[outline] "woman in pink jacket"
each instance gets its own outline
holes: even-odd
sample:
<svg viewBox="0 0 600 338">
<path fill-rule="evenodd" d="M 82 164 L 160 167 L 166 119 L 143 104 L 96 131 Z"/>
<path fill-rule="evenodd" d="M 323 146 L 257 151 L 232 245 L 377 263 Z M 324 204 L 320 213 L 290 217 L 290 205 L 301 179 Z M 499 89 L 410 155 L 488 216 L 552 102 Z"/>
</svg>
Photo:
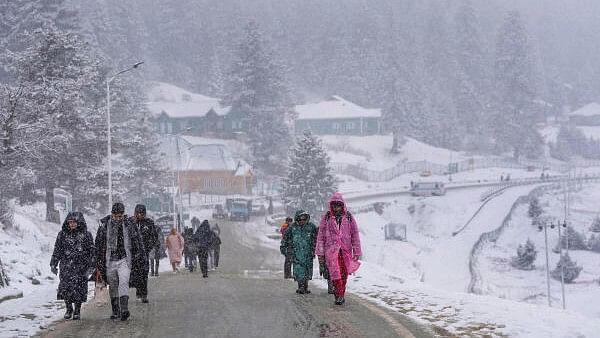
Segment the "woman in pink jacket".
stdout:
<svg viewBox="0 0 600 338">
<path fill-rule="evenodd" d="M 167 248 L 169 259 L 172 266 L 174 272 L 176 272 L 182 260 L 182 256 L 184 248 L 184 238 L 179 234 L 175 228 L 172 228 L 171 233 L 166 237 L 165 242 Z"/>
<path fill-rule="evenodd" d="M 333 281 L 335 289 L 335 305 L 343 305 L 345 301 L 344 297 L 347 279 L 348 275 L 357 271 L 360 264 L 359 260 L 362 254 L 357 223 L 352 216 L 347 210 L 345 202 L 341 194 L 337 191 L 332 197 L 329 204 L 329 210 L 322 218 L 320 223 L 316 246 L 316 255 L 320 256 L 320 260 L 324 256 L 329 271 L 330 277 Z"/>
</svg>

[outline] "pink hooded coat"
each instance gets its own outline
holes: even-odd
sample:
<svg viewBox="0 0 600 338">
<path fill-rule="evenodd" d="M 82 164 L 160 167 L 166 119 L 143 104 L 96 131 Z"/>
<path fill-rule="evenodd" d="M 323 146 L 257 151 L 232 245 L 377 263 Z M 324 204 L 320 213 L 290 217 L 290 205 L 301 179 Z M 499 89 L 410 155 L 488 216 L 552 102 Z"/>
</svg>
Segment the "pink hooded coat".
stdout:
<svg viewBox="0 0 600 338">
<path fill-rule="evenodd" d="M 173 263 L 180 263 L 182 260 L 182 254 L 184 247 L 184 238 L 178 233 L 175 235 L 169 235 L 166 239 L 166 245 L 170 262 Z"/>
<path fill-rule="evenodd" d="M 338 262 L 338 255 L 341 248 L 348 275 L 358 270 L 360 263 L 352 258 L 362 256 L 358 227 L 356 222 L 353 217 L 348 214 L 344 200 L 340 192 L 335 192 L 329 203 L 330 211 L 323 216 L 320 222 L 316 246 L 316 255 L 325 257 L 331 280 L 342 279 L 340 269 Z M 339 229 L 334 214 L 330 204 L 335 201 L 340 201 L 344 203 L 342 221 Z"/>
</svg>

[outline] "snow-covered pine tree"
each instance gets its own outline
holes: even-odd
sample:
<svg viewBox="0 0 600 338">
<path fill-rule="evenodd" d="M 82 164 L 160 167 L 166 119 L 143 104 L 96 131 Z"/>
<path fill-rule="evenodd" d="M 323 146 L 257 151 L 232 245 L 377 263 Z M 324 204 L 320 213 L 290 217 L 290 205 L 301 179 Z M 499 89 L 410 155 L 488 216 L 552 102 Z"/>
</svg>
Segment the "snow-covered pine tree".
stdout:
<svg viewBox="0 0 600 338">
<path fill-rule="evenodd" d="M 117 166 L 123 169 L 115 173 L 115 178 L 119 183 L 119 187 L 113 187 L 119 199 L 133 203 L 141 203 L 144 197 L 148 197 L 153 193 L 159 193 L 163 191 L 161 185 L 164 172 L 158 149 L 159 145 L 158 136 L 155 131 L 150 118 L 150 112 L 146 105 L 147 100 L 140 86 L 128 78 L 122 78 L 115 82 L 115 90 L 110 92 L 113 97 L 111 101 L 111 114 L 114 114 L 114 148 L 113 152 Z"/>
<path fill-rule="evenodd" d="M 224 93 L 225 89 L 225 77 L 221 60 L 219 55 L 216 52 L 211 59 L 211 64 L 209 76 L 208 91 L 209 95 L 217 97 L 222 97 Z"/>
<path fill-rule="evenodd" d="M 288 90 L 283 75 L 283 68 L 274 59 L 273 54 L 268 51 L 257 24 L 253 21 L 245 26 L 245 38 L 240 45 L 236 60 L 228 76 L 225 95 L 222 104 L 231 106 L 231 114 L 240 117 L 247 133 L 253 158 L 252 162 L 259 168 L 266 171 L 277 171 L 285 161 L 285 156 L 291 142 L 288 121 L 292 114 L 292 106 Z"/>
<path fill-rule="evenodd" d="M 456 103 L 456 108 L 460 122 L 465 128 L 463 143 L 466 149 L 483 150 L 489 147 L 490 137 L 484 111 L 488 99 L 485 91 L 489 89 L 486 79 L 487 79 L 484 49 L 481 42 L 480 25 L 477 13 L 474 8 L 471 0 L 463 0 L 454 18 L 456 42 L 454 48 L 456 63 L 456 83 L 453 89 Z"/>
<path fill-rule="evenodd" d="M 13 71 L 19 85 L 26 89 L 23 99 L 28 102 L 32 120 L 43 123 L 42 135 L 53 135 L 44 144 L 43 151 L 35 158 L 33 168 L 39 183 L 46 188 L 47 219 L 57 221 L 52 217 L 54 213 L 53 188 L 73 184 L 73 177 L 78 177 L 84 181 L 94 172 L 104 171 L 102 164 L 105 157 L 101 144 L 104 137 L 103 116 L 99 114 L 97 101 L 102 87 L 100 60 L 89 51 L 86 45 L 73 34 L 58 30 L 54 27 L 47 27 L 29 36 L 29 47 L 14 55 Z"/>
<path fill-rule="evenodd" d="M 512 150 L 514 158 L 518 158 L 523 155 L 534 156 L 540 154 L 542 144 L 538 143 L 542 140 L 535 126 L 536 118 L 532 105 L 535 96 L 533 71 L 534 67 L 529 51 L 529 44 L 524 23 L 518 11 L 509 11 L 506 16 L 498 36 L 496 47 L 494 84 L 495 98 L 495 107 L 494 130 L 496 142 L 500 150 L 507 149 Z M 527 149 L 528 154 L 524 154 Z"/>
<path fill-rule="evenodd" d="M 9 284 L 8 277 L 4 269 L 4 265 L 3 265 L 1 257 L 0 258 L 0 288 L 5 287 L 7 287 Z"/>
<path fill-rule="evenodd" d="M 589 250 L 591 251 L 600 253 L 600 236 L 595 236 L 597 235 L 592 234 L 588 240 L 587 243 Z"/>
<path fill-rule="evenodd" d="M 287 176 L 284 180 L 283 198 L 286 204 L 296 209 L 303 209 L 309 212 L 313 218 L 316 218 L 317 214 L 325 210 L 328 200 L 337 188 L 336 180 L 329 165 L 329 158 L 320 140 L 309 131 L 305 131 L 290 152 L 288 164 L 288 171 Z"/>
<path fill-rule="evenodd" d="M 42 132 L 46 130 L 43 121 L 36 119 L 31 109 L 27 106 L 27 102 L 24 98 L 25 87 L 13 87 L 3 84 L 0 88 L 0 139 L 3 139 L 0 143 L 0 187 L 0 225 L 4 227 L 11 227 L 13 219 L 9 202 L 11 198 L 18 197 L 21 187 L 28 183 L 32 183 L 34 179 L 32 172 L 32 162 L 40 153 L 41 146 L 52 136 Z"/>
<path fill-rule="evenodd" d="M 525 270 L 532 270 L 536 267 L 533 264 L 537 256 L 537 252 L 533 243 L 529 238 L 525 244 L 525 245 L 520 244 L 517 249 L 517 256 L 512 258 L 511 263 L 512 266 L 518 269 Z"/>
<path fill-rule="evenodd" d="M 533 197 L 530 201 L 530 202 L 528 210 L 528 216 L 532 219 L 532 223 L 537 221 L 538 218 L 542 215 L 543 211 L 542 207 L 541 206 L 537 197 Z"/>
<path fill-rule="evenodd" d="M 571 260 L 570 256 L 568 254 L 564 254 L 558 262 L 556 267 L 551 273 L 552 278 L 559 281 L 561 280 L 561 266 L 564 270 L 564 282 L 569 283 L 573 282 L 579 275 L 583 267 L 577 265 L 577 263 Z"/>
<path fill-rule="evenodd" d="M 561 239 L 560 243 L 562 244 L 562 248 L 566 250 L 567 246 L 569 250 L 587 250 L 588 248 L 585 237 L 582 233 L 576 231 L 573 227 L 569 226 L 561 233 Z M 558 252 L 560 251 L 557 242 L 557 247 L 552 251 Z"/>
<path fill-rule="evenodd" d="M 600 216 L 596 216 L 593 221 L 591 226 L 590 229 L 591 232 L 600 232 Z"/>
</svg>

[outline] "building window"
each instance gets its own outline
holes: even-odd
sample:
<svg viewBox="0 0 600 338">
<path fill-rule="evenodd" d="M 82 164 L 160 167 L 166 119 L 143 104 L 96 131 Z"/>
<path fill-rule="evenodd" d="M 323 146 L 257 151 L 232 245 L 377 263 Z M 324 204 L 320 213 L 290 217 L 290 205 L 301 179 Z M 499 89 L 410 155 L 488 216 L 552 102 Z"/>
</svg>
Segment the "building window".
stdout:
<svg viewBox="0 0 600 338">
<path fill-rule="evenodd" d="M 339 131 L 341 128 L 341 124 L 337 122 L 334 122 L 333 125 L 333 129 L 337 131 Z"/>
<path fill-rule="evenodd" d="M 168 134 L 172 134 L 173 132 L 173 127 L 172 123 L 168 122 L 170 123 L 167 123 L 167 132 Z"/>
<path fill-rule="evenodd" d="M 161 122 L 160 125 L 160 132 L 161 134 L 165 134 L 167 131 L 167 124 L 165 122 Z"/>
<path fill-rule="evenodd" d="M 353 122 L 347 122 L 345 125 L 345 130 L 350 131 L 354 129 L 355 127 L 355 123 Z"/>
<path fill-rule="evenodd" d="M 219 188 L 223 188 L 225 185 L 225 179 L 223 178 L 207 178 L 203 179 L 203 188 L 206 190 L 214 189 Z"/>
</svg>

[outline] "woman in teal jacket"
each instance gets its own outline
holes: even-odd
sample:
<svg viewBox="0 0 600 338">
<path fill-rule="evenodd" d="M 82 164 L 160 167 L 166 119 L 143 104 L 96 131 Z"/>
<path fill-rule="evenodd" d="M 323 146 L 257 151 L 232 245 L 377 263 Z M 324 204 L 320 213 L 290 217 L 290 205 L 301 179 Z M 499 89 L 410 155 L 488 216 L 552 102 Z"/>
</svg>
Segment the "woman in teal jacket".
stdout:
<svg viewBox="0 0 600 338">
<path fill-rule="evenodd" d="M 295 222 L 288 228 L 283 237 L 281 243 L 280 250 L 283 255 L 287 254 L 289 247 L 293 253 L 293 274 L 294 280 L 299 284 L 296 293 L 302 294 L 311 293 L 308 289 L 308 280 L 312 280 L 313 262 L 315 256 L 314 252 L 317 234 L 317 228 L 310 220 L 310 215 L 306 212 L 302 210 L 298 210 L 295 215 Z"/>
</svg>

